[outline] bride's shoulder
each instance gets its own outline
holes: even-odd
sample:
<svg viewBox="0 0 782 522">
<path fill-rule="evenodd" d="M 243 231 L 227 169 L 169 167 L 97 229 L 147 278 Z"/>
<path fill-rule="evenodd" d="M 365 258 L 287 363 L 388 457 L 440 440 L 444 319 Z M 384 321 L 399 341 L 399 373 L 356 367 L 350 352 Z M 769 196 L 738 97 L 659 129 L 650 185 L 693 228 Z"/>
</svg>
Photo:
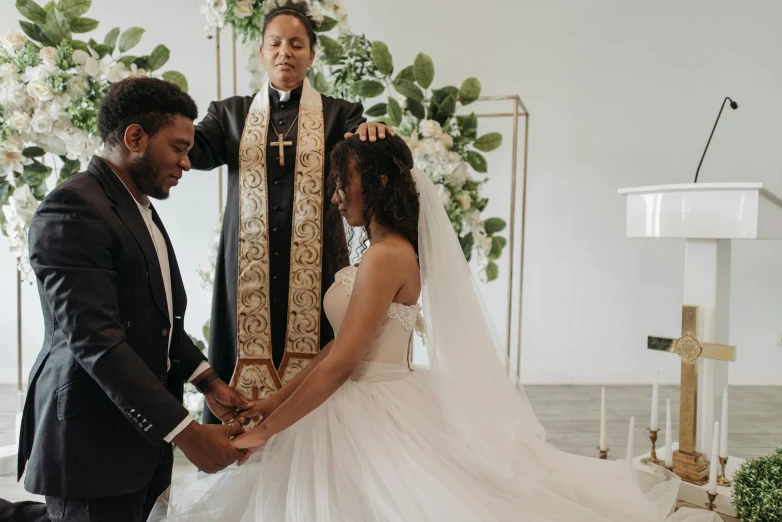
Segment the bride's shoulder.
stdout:
<svg viewBox="0 0 782 522">
<path fill-rule="evenodd" d="M 406 279 L 410 270 L 418 271 L 417 257 L 414 250 L 409 243 L 391 240 L 386 240 L 373 245 L 364 253 L 359 266 L 359 270 L 376 273 L 385 277 L 390 277 L 397 276 L 401 279 Z"/>
</svg>

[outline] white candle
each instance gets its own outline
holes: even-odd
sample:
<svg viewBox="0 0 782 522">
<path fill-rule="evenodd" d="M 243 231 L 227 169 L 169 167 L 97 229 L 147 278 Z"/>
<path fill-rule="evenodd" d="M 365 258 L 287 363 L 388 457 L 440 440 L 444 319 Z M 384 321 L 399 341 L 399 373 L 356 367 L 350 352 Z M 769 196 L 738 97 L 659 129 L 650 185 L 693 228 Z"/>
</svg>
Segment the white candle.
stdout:
<svg viewBox="0 0 782 522">
<path fill-rule="evenodd" d="M 718 420 L 714 424 L 714 430 L 713 434 L 711 459 L 708 488 L 708 492 L 712 494 L 716 494 L 716 482 L 718 474 L 718 466 L 719 468 L 718 455 L 719 451 L 718 449 L 720 429 L 720 424 Z"/>
<path fill-rule="evenodd" d="M 671 403 L 669 398 L 666 404 L 666 422 L 665 445 L 665 465 L 670 468 L 673 466 L 672 449 L 672 438 Z"/>
<path fill-rule="evenodd" d="M 632 461 L 634 449 L 633 450 L 634 441 L 635 417 L 631 417 L 629 429 L 627 451 L 626 457 L 628 462 L 632 467 Z"/>
<path fill-rule="evenodd" d="M 607 422 L 606 413 L 606 391 L 603 386 L 601 396 L 601 408 L 600 431 L 600 451 L 607 451 L 607 431 L 606 426 Z"/>
<path fill-rule="evenodd" d="M 710 426 L 715 421 L 714 414 L 714 405 L 713 368 L 711 359 L 705 359 L 703 364 L 704 376 L 704 394 L 701 403 L 697 408 L 703 407 L 702 420 L 704 426 Z M 702 447 L 700 451 L 705 455 L 711 455 L 712 449 L 709 445 L 710 439 L 706 429 L 703 429 L 704 433 L 700 437 L 702 441 Z"/>
<path fill-rule="evenodd" d="M 651 414 L 650 429 L 654 431 L 658 429 L 658 396 L 659 392 L 658 387 L 658 374 L 656 371 L 654 380 L 653 389 L 652 405 Z"/>
<path fill-rule="evenodd" d="M 721 425 L 720 423 L 721 430 L 721 434 L 719 452 L 719 456 L 724 458 L 728 457 L 728 395 L 726 390 L 723 395 Z"/>
</svg>

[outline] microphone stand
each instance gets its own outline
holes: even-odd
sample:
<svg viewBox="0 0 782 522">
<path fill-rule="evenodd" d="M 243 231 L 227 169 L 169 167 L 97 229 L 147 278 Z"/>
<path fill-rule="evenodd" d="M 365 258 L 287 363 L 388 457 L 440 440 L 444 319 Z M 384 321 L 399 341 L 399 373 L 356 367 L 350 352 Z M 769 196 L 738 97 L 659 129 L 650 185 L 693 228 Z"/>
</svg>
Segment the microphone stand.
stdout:
<svg viewBox="0 0 782 522">
<path fill-rule="evenodd" d="M 696 173 L 694 183 L 697 183 L 699 171 L 708 148 L 723 110 L 726 102 L 730 100 L 731 104 L 731 108 L 735 110 L 738 108 L 738 104 L 729 97 L 726 97 L 723 102 L 714 125 L 699 163 Z"/>
</svg>

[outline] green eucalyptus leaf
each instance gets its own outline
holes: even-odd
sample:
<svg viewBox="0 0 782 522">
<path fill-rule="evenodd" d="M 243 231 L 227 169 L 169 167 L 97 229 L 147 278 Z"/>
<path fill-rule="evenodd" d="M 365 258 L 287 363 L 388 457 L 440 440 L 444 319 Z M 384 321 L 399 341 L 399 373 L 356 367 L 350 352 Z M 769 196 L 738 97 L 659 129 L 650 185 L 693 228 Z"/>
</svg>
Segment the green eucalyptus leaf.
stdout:
<svg viewBox="0 0 782 522">
<path fill-rule="evenodd" d="M 480 97 L 481 89 L 480 81 L 476 78 L 472 77 L 465 80 L 463 83 L 459 92 L 459 100 L 463 105 L 467 105 L 475 101 Z"/>
<path fill-rule="evenodd" d="M 185 77 L 182 73 L 175 71 L 167 71 L 162 74 L 163 79 L 179 86 L 184 92 L 188 92 L 188 83 Z"/>
<path fill-rule="evenodd" d="M 32 0 L 16 0 L 16 7 L 19 12 L 34 24 L 43 25 L 46 23 L 46 12 L 42 7 Z"/>
<path fill-rule="evenodd" d="M 388 115 L 388 124 L 393 127 L 397 126 L 401 123 L 403 115 L 403 111 L 397 100 L 393 98 L 389 98 L 387 103 Z"/>
<path fill-rule="evenodd" d="M 393 70 L 393 59 L 386 44 L 380 41 L 373 41 L 371 48 L 371 56 L 375 65 L 382 75 L 388 76 L 392 74 Z"/>
<path fill-rule="evenodd" d="M 419 53 L 416 58 L 414 64 L 414 72 L 417 83 L 425 89 L 429 88 L 434 78 L 434 65 L 431 57 L 423 53 Z"/>
<path fill-rule="evenodd" d="M 497 132 L 492 132 L 484 135 L 479 138 L 474 142 L 473 146 L 478 150 L 484 152 L 489 152 L 497 149 L 501 146 L 502 142 L 502 135 Z"/>
<path fill-rule="evenodd" d="M 145 31 L 145 29 L 138 27 L 131 27 L 122 33 L 119 38 L 119 50 L 121 53 L 125 53 L 137 45 L 140 41 Z"/>
<path fill-rule="evenodd" d="M 154 71 L 160 69 L 169 59 L 170 55 L 170 51 L 166 46 L 162 45 L 157 45 L 150 55 L 148 62 L 148 71 Z"/>
<path fill-rule="evenodd" d="M 379 103 L 374 105 L 365 111 L 366 116 L 375 117 L 385 116 L 387 113 L 387 103 Z"/>
<path fill-rule="evenodd" d="M 419 102 L 422 102 L 424 98 L 424 94 L 418 86 L 411 81 L 403 79 L 396 79 L 393 83 L 394 89 L 400 94 Z"/>
</svg>

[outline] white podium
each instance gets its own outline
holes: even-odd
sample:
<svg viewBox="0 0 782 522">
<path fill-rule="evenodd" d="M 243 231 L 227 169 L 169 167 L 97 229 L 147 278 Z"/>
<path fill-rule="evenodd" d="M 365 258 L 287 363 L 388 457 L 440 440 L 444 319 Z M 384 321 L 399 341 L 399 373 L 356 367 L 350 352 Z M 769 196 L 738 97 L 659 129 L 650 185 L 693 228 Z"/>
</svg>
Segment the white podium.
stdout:
<svg viewBox="0 0 782 522">
<path fill-rule="evenodd" d="M 782 239 L 782 200 L 764 188 L 762 183 L 702 183 L 696 184 L 664 185 L 622 189 L 618 192 L 626 197 L 626 233 L 628 238 L 681 238 L 685 240 L 685 270 L 683 304 L 699 306 L 697 338 L 704 342 L 729 345 L 731 253 L 731 241 L 738 239 Z M 728 385 L 728 362 L 698 359 L 698 390 L 696 450 L 710 456 L 714 420 L 720 420 L 723 394 Z M 705 501 L 705 487 L 683 482 L 682 499 L 698 505 Z M 719 502 L 718 510 L 726 515 L 736 516 L 729 502 Z M 730 457 L 726 476 L 730 479 L 741 459 Z M 726 501 L 731 489 L 719 487 L 720 498 Z M 706 396 L 708 381 L 711 397 Z M 672 324 L 671 333 L 678 331 Z M 742 354 L 738 346 L 738 358 Z"/>
</svg>

